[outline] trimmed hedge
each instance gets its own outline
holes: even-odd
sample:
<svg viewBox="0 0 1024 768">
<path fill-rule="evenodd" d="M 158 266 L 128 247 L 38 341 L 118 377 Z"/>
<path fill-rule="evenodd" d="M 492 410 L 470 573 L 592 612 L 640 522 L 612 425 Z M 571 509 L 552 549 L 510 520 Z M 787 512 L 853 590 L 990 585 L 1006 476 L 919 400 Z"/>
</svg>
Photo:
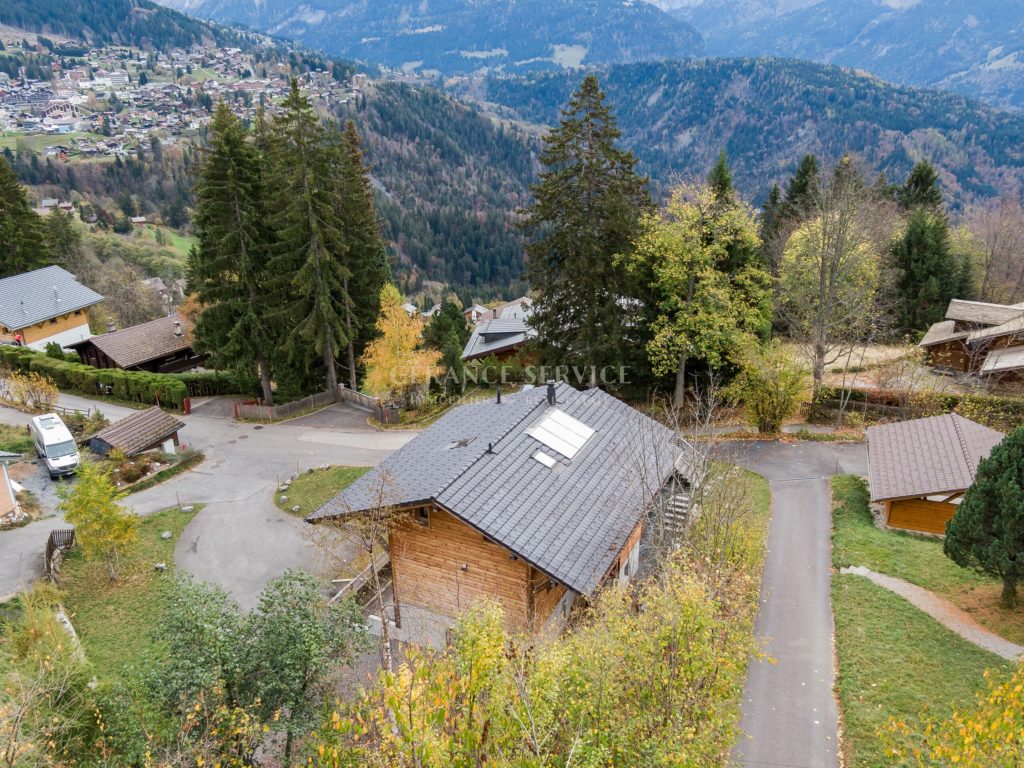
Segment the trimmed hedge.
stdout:
<svg viewBox="0 0 1024 768">
<path fill-rule="evenodd" d="M 26 347 L 0 346 L 0 364 L 7 364 L 24 372 L 35 371 L 52 379 L 59 389 L 73 391 L 87 396 L 108 395 L 121 400 L 142 403 L 150 403 L 182 409 L 185 400 L 190 396 L 224 394 L 237 391 L 237 383 L 233 377 L 221 373 L 199 374 L 162 374 L 114 369 L 99 369 L 86 365 L 52 358 Z"/>
</svg>

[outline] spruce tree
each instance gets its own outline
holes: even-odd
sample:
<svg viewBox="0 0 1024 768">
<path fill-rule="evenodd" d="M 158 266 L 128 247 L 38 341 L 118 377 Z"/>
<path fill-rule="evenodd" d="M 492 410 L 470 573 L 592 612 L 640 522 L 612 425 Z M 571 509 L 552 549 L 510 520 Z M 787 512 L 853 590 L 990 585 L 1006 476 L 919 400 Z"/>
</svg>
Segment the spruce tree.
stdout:
<svg viewBox="0 0 1024 768">
<path fill-rule="evenodd" d="M 215 366 L 258 372 L 265 402 L 272 405 L 270 358 L 274 339 L 267 316 L 266 292 L 269 282 L 270 232 L 266 225 L 265 197 L 261 177 L 262 157 L 239 120 L 222 101 L 217 107 L 210 125 L 211 137 L 210 146 L 198 178 L 193 224 L 199 243 L 189 256 L 189 285 L 203 308 L 197 320 L 194 335 L 197 348 L 209 351 Z"/>
<path fill-rule="evenodd" d="M 787 184 L 783 206 L 783 215 L 785 219 L 798 223 L 804 220 L 813 212 L 821 186 L 819 163 L 813 154 L 807 154 L 802 159 L 794 175 Z"/>
<path fill-rule="evenodd" d="M 726 150 L 723 149 L 709 175 L 708 184 L 716 200 L 720 203 L 731 203 L 735 195 L 731 171 L 728 162 Z"/>
<path fill-rule="evenodd" d="M 924 207 L 935 210 L 940 209 L 943 203 L 943 197 L 936 169 L 928 160 L 922 160 L 915 164 L 903 186 L 898 193 L 898 197 L 904 209 L 911 210 L 917 207 Z"/>
<path fill-rule="evenodd" d="M 300 92 L 297 81 L 293 78 L 289 95 L 282 104 L 283 113 L 274 118 L 268 137 L 270 207 L 270 221 L 276 238 L 271 265 L 277 279 L 271 299 L 276 304 L 274 316 L 293 337 L 284 341 L 287 359 L 293 364 L 308 364 L 317 358 L 323 364 L 327 390 L 334 391 L 338 386 L 336 357 L 349 343 L 346 314 L 351 311 L 345 285 L 351 274 L 345 265 L 346 247 L 339 213 L 343 208 L 341 197 L 343 185 L 337 177 L 337 155 L 307 96 Z"/>
<path fill-rule="evenodd" d="M 1002 603 L 1005 608 L 1014 608 L 1017 604 L 1017 583 L 1024 574 L 1024 429 L 1017 429 L 992 450 L 990 455 L 979 463 L 975 479 L 947 526 L 944 553 L 959 565 L 1003 580 Z"/>
<path fill-rule="evenodd" d="M 43 223 L 41 219 L 29 205 L 25 189 L 20 184 L 14 171 L 5 157 L 0 162 L 0 258 L 0 278 L 36 269 L 50 263 L 51 256 Z"/>
<path fill-rule="evenodd" d="M 919 207 L 910 214 L 905 233 L 893 246 L 893 265 L 897 270 L 896 286 L 899 297 L 899 320 L 901 328 L 908 332 L 925 330 L 932 324 L 942 320 L 950 300 L 963 297 L 963 266 L 951 250 L 949 242 L 949 225 L 944 215 Z"/>
<path fill-rule="evenodd" d="M 633 155 L 615 145 L 620 132 L 595 75 L 588 75 L 563 111 L 560 124 L 546 136 L 542 158 L 541 182 L 531 187 L 534 199 L 525 216 L 527 275 L 536 296 L 532 322 L 538 333 L 538 347 L 544 363 L 599 367 L 626 363 L 629 353 L 642 349 L 643 340 L 629 339 L 630 329 L 647 327 L 628 318 L 634 304 L 628 299 L 634 291 L 625 269 L 614 257 L 629 252 L 639 231 L 640 216 L 651 208 L 646 179 L 637 174 Z"/>
<path fill-rule="evenodd" d="M 375 334 L 375 323 L 380 310 L 380 291 L 390 278 L 390 268 L 369 174 L 364 163 L 360 138 L 354 122 L 350 120 L 346 122 L 338 147 L 340 151 L 337 158 L 339 175 L 343 185 L 341 190 L 339 216 L 343 225 L 342 233 L 345 246 L 343 260 L 349 275 L 343 279 L 343 293 L 349 299 L 345 307 L 345 320 L 347 340 L 347 374 L 350 388 L 357 389 L 356 361 L 361 357 L 366 345 Z"/>
</svg>

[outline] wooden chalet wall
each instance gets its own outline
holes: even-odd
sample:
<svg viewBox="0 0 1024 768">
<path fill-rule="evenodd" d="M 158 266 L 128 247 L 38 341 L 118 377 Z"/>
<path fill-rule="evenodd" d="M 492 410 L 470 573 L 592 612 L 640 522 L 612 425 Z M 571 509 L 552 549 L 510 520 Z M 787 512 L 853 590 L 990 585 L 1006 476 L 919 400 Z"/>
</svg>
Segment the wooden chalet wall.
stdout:
<svg viewBox="0 0 1024 768">
<path fill-rule="evenodd" d="M 408 519 L 392 532 L 390 545 L 393 577 L 400 605 L 416 605 L 453 618 L 459 616 L 480 599 L 496 600 L 502 605 L 509 629 L 526 630 L 540 628 L 566 591 L 563 586 L 550 583 L 546 576 L 443 509 L 430 508 L 426 525 L 420 524 L 418 511 L 412 511 Z"/>
<path fill-rule="evenodd" d="M 932 366 L 948 368 L 961 372 L 967 372 L 979 368 L 984 358 L 982 354 L 972 367 L 972 357 L 968 353 L 962 340 L 956 340 L 934 345 L 928 348 L 928 360 Z"/>
<path fill-rule="evenodd" d="M 885 502 L 886 522 L 890 527 L 919 532 L 944 535 L 946 523 L 951 519 L 956 510 L 956 505 L 946 502 L 937 502 L 924 499 L 899 499 Z"/>
<path fill-rule="evenodd" d="M 26 344 L 37 342 L 57 334 L 83 326 L 88 326 L 88 319 L 85 310 L 78 310 L 74 312 L 20 329 Z"/>
</svg>

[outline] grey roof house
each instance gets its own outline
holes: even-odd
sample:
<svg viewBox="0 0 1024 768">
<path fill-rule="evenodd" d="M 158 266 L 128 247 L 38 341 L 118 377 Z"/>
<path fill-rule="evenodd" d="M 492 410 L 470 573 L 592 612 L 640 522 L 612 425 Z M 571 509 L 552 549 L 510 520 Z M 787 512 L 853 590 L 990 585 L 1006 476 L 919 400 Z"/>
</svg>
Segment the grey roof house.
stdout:
<svg viewBox="0 0 1024 768">
<path fill-rule="evenodd" d="M 19 335 L 26 346 L 42 351 L 48 343 L 54 342 L 66 347 L 91 336 L 87 314 L 88 308 L 103 301 L 103 296 L 79 283 L 72 274 L 56 265 L 43 268 L 0 279 L 0 340 L 10 343 Z"/>
<path fill-rule="evenodd" d="M 882 504 L 887 524 L 891 527 L 933 534 L 944 534 L 946 522 L 952 517 L 964 493 L 973 483 L 978 465 L 1004 437 L 1002 433 L 954 413 L 874 426 L 867 428 L 870 501 Z"/>
<path fill-rule="evenodd" d="M 646 515 L 667 487 L 687 473 L 681 462 L 683 447 L 672 431 L 601 390 L 579 391 L 563 384 L 528 389 L 503 399 L 456 407 L 308 518 L 312 523 L 363 513 L 384 504 L 409 512 L 392 532 L 390 544 L 392 575 L 405 620 L 410 607 L 452 620 L 479 598 L 498 599 L 511 626 L 537 631 L 562 621 L 576 596 L 588 596 L 608 581 L 628 579 L 638 569 L 639 543 Z"/>
<path fill-rule="evenodd" d="M 101 430 L 88 439 L 89 446 L 94 452 L 104 455 L 113 450 L 119 450 L 129 457 L 151 450 L 160 449 L 167 453 L 173 453 L 179 443 L 178 431 L 185 426 L 184 422 L 165 412 L 156 405 L 148 409 L 134 413 L 116 422 Z"/>
<path fill-rule="evenodd" d="M 943 321 L 933 324 L 918 345 L 926 351 L 932 366 L 956 371 L 979 373 L 983 376 L 1000 377 L 1024 372 L 1024 304 L 1005 305 L 983 302 L 954 299 L 950 303 Z"/>
</svg>

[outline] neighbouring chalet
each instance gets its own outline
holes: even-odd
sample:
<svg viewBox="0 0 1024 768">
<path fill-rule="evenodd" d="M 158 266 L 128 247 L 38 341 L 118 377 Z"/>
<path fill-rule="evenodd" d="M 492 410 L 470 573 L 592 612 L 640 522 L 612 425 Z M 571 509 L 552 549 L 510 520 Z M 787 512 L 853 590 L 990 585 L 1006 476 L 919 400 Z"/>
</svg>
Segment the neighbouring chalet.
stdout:
<svg viewBox="0 0 1024 768">
<path fill-rule="evenodd" d="M 1020 377 L 1024 372 L 1024 304 L 1006 305 L 955 299 L 950 302 L 944 321 L 932 325 L 918 345 L 926 351 L 930 364 L 937 368 L 962 373 L 979 373 L 985 377 L 1006 378 Z"/>
<path fill-rule="evenodd" d="M 532 302 L 527 296 L 486 311 L 482 317 L 478 318 L 462 354 L 462 360 L 467 361 L 493 356 L 500 360 L 505 360 L 516 355 L 520 349 L 531 339 L 536 337 L 536 331 L 529 324 L 529 319 L 532 313 Z"/>
<path fill-rule="evenodd" d="M 672 431 L 601 390 L 578 391 L 564 384 L 552 384 L 495 400 L 456 407 L 306 520 L 313 523 L 363 513 L 384 505 L 408 512 L 390 535 L 390 553 L 399 627 L 408 638 L 418 638 L 416 622 L 447 626 L 481 597 L 500 601 L 510 628 L 535 632 L 562 626 L 575 599 L 588 597 L 604 584 L 629 581 L 639 567 L 639 544 L 647 517 L 659 503 L 676 509 L 690 482 L 683 458 L 683 447 Z"/>
<path fill-rule="evenodd" d="M 52 342 L 66 348 L 91 337 L 87 313 L 89 308 L 103 301 L 102 296 L 78 282 L 72 274 L 57 266 L 49 266 L 40 269 L 0 279 L 0 341 L 12 343 L 19 334 L 25 346 L 41 351 Z"/>
<path fill-rule="evenodd" d="M 889 527 L 932 534 L 944 534 L 946 524 L 952 517 L 966 490 L 972 485 L 978 465 L 1003 438 L 1003 434 L 956 414 L 937 416 L 874 426 L 867 428 L 869 482 L 871 502 L 883 504 L 885 522 Z"/>
<path fill-rule="evenodd" d="M 175 315 L 171 315 L 141 324 L 95 336 L 70 346 L 77 351 L 82 362 L 97 368 L 112 368 L 160 373 L 176 373 L 199 367 L 208 359 L 207 355 L 196 354 L 192 347 L 193 324 L 185 318 Z"/>
<path fill-rule="evenodd" d="M 20 506 L 17 499 L 16 490 L 9 476 L 6 463 L 0 459 L 0 526 L 12 525 L 24 519 Z"/>
<path fill-rule="evenodd" d="M 114 450 L 119 450 L 129 457 L 157 449 L 169 454 L 174 454 L 180 444 L 178 433 L 186 424 L 168 413 L 156 405 L 148 409 L 134 413 L 112 424 L 96 433 L 87 441 L 91 450 L 101 455 L 106 455 Z"/>
</svg>

